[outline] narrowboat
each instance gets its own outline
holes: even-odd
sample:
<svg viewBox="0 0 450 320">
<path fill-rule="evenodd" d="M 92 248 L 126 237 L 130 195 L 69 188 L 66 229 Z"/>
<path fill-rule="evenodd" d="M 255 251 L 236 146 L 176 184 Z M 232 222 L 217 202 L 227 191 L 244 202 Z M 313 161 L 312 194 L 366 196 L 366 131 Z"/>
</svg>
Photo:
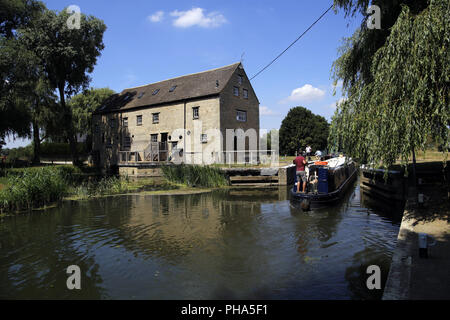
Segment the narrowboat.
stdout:
<svg viewBox="0 0 450 320">
<path fill-rule="evenodd" d="M 301 208 L 307 210 L 310 208 L 320 208 L 330 206 L 339 201 L 344 195 L 346 191 L 352 184 L 355 180 L 357 176 L 357 168 L 353 160 L 347 157 L 336 157 L 321 161 L 308 162 L 305 168 L 307 180 L 306 192 L 302 193 L 297 193 L 297 176 L 294 185 L 291 191 L 291 200 L 301 203 Z"/>
</svg>

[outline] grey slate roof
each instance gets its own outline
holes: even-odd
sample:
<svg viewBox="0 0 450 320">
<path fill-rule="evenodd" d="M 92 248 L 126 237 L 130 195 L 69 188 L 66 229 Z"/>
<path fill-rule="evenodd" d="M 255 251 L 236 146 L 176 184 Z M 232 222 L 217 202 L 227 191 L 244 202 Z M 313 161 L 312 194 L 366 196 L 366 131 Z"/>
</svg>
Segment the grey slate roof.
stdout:
<svg viewBox="0 0 450 320">
<path fill-rule="evenodd" d="M 234 72 L 239 67 L 240 63 L 236 63 L 231 65 L 220 68 L 183 76 L 134 88 L 125 89 L 119 94 L 114 94 L 105 101 L 102 106 L 97 109 L 93 114 L 116 112 L 124 110 L 161 104 L 219 94 L 224 89 Z M 175 86 L 177 87 L 171 92 L 170 91 Z M 158 93 L 153 93 L 159 89 Z"/>
</svg>

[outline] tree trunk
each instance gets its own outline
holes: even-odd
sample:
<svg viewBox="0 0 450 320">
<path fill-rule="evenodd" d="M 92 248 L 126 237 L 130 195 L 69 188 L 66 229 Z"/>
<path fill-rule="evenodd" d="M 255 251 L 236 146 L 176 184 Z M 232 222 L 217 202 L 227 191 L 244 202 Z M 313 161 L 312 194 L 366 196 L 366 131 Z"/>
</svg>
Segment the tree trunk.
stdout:
<svg viewBox="0 0 450 320">
<path fill-rule="evenodd" d="M 60 96 L 61 106 L 64 112 L 64 123 L 68 138 L 69 141 L 72 158 L 73 165 L 79 166 L 80 164 L 78 157 L 77 146 L 73 127 L 72 116 L 72 111 L 66 106 L 65 99 L 64 88 L 64 84 L 63 84 L 58 87 Z"/>
<path fill-rule="evenodd" d="M 33 159 L 33 164 L 40 164 L 40 144 L 39 127 L 36 120 L 34 120 L 32 121 L 33 133 L 33 144 L 34 148 Z"/>
</svg>

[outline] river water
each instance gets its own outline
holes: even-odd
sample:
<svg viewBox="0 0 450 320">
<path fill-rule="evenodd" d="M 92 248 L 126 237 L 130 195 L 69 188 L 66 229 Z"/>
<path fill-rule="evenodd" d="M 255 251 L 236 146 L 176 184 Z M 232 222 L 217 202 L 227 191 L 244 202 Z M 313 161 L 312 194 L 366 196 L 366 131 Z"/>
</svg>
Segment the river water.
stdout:
<svg viewBox="0 0 450 320">
<path fill-rule="evenodd" d="M 288 188 L 265 189 L 253 188 L 221 190 L 208 193 L 185 195 L 133 195 L 109 197 L 85 201 L 66 201 L 56 208 L 30 214 L 4 218 L 0 223 L 0 298 L 5 299 L 380 299 L 383 290 L 368 290 L 366 286 L 366 270 L 369 265 L 379 265 L 384 287 L 399 228 L 399 221 L 390 217 L 392 213 L 369 208 L 361 200 L 359 185 L 355 183 L 344 199 L 336 207 L 305 212 L 290 203 Z M 81 271 L 81 290 L 68 290 L 66 268 L 71 265 L 78 265 Z"/>
</svg>

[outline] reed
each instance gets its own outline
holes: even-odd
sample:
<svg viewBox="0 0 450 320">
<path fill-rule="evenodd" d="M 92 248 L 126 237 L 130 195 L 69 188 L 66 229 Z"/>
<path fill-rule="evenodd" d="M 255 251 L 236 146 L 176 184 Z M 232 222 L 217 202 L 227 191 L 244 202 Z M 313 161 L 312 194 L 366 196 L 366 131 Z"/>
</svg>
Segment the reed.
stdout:
<svg viewBox="0 0 450 320">
<path fill-rule="evenodd" d="M 74 188 L 73 194 L 78 197 L 84 199 L 96 196 L 117 194 L 129 192 L 129 183 L 128 178 L 121 178 L 112 176 L 110 177 L 105 177 L 97 181 L 90 181 L 82 183 Z"/>
<path fill-rule="evenodd" d="M 225 175 L 220 169 L 209 166 L 187 165 L 177 165 L 175 166 L 166 166 L 162 167 L 163 174 L 167 180 L 175 183 L 179 183 L 187 185 L 193 187 L 217 187 L 224 186 L 228 185 L 228 181 Z"/>
<path fill-rule="evenodd" d="M 10 211 L 31 210 L 31 209 L 41 207 L 60 200 L 66 195 L 69 185 L 67 172 L 64 172 L 54 167 L 43 167 L 30 170 L 25 170 L 8 175 L 6 187 L 0 191 L 0 212 Z"/>
</svg>

